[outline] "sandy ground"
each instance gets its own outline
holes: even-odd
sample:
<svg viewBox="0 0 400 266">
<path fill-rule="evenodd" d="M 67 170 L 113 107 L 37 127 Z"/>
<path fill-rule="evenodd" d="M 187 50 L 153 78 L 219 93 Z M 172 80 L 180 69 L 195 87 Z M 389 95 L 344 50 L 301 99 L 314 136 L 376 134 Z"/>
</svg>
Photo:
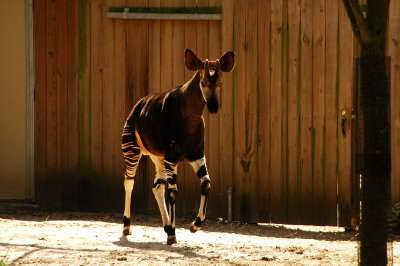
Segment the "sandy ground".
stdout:
<svg viewBox="0 0 400 266">
<path fill-rule="evenodd" d="M 81 265 L 93 264 L 108 265 L 114 264 L 121 265 L 204 265 L 208 264 L 259 265 L 357 265 L 357 244 L 355 232 L 347 233 L 342 228 L 264 224 L 260 225 L 250 225 L 234 223 L 225 224 L 215 220 L 208 220 L 201 231 L 192 234 L 188 229 L 191 220 L 177 218 L 177 236 L 178 244 L 171 246 L 166 245 L 166 236 L 161 225 L 161 218 L 157 216 L 137 215 L 133 217 L 132 235 L 126 238 L 122 237 L 122 224 L 120 215 L 103 213 L 49 212 L 36 209 L 30 210 L 5 210 L 0 208 L 0 261 L 7 265 L 22 264 L 48 264 Z M 400 244 L 396 241 L 393 245 L 394 264 L 400 263 Z"/>
</svg>

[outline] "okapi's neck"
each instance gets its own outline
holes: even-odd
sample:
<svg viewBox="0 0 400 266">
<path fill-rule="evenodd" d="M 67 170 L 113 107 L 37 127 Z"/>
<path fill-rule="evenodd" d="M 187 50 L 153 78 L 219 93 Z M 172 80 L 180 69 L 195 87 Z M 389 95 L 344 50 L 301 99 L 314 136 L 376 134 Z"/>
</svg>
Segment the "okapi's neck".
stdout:
<svg viewBox="0 0 400 266">
<path fill-rule="evenodd" d="M 206 103 L 205 98 L 204 100 L 203 94 L 200 87 L 200 73 L 197 71 L 195 75 L 192 78 L 192 79 L 182 86 L 182 91 L 183 95 L 182 99 L 183 103 L 183 115 L 187 118 L 188 122 L 188 127 L 189 133 L 194 133 L 198 126 L 201 120 L 204 107 Z"/>
</svg>

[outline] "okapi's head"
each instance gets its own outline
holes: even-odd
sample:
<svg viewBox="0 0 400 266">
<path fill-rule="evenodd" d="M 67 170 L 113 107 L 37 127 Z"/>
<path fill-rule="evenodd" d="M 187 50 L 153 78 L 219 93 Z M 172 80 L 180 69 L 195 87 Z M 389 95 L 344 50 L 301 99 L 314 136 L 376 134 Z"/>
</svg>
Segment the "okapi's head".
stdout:
<svg viewBox="0 0 400 266">
<path fill-rule="evenodd" d="M 200 75 L 200 83 L 199 85 L 202 92 L 204 98 L 207 104 L 207 107 L 210 113 L 217 113 L 219 106 L 218 99 L 222 83 L 222 78 L 221 71 L 226 72 L 230 72 L 234 68 L 235 62 L 235 57 L 234 52 L 231 51 L 224 54 L 218 59 L 214 61 L 204 60 L 204 61 L 197 57 L 195 53 L 188 49 L 186 49 L 185 54 L 185 63 L 188 70 L 198 71 Z"/>
</svg>

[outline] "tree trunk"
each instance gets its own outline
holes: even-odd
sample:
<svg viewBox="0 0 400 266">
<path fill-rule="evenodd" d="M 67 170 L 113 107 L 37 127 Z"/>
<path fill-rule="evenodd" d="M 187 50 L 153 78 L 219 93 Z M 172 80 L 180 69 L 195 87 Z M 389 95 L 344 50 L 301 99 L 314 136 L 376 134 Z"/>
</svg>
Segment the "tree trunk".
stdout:
<svg viewBox="0 0 400 266">
<path fill-rule="evenodd" d="M 389 60 L 386 56 L 386 40 L 388 13 L 390 0 L 368 0 L 366 7 L 363 12 L 358 0 L 342 0 L 352 24 L 353 30 L 361 45 L 360 72 L 360 98 L 362 123 L 362 128 L 358 135 L 362 136 L 359 141 L 363 155 L 362 162 L 362 188 L 361 197 L 362 203 L 360 233 L 360 265 L 387 265 L 387 255 L 388 224 L 387 219 L 391 196 L 390 183 L 391 164 L 390 151 L 390 136 L 389 111 L 390 106 L 388 65 Z"/>
<path fill-rule="evenodd" d="M 363 152 L 362 193 L 361 191 L 362 204 L 360 234 L 360 265 L 387 265 L 387 244 L 388 233 L 387 212 L 390 205 L 390 141 L 389 112 L 390 108 L 389 87 L 389 78 L 387 64 L 388 57 L 382 56 L 370 56 L 368 55 L 371 50 L 368 46 L 361 50 L 363 55 L 360 59 L 360 73 L 361 81 L 360 102 L 364 120 L 363 123 L 363 139 L 360 141 L 363 146 Z"/>
</svg>

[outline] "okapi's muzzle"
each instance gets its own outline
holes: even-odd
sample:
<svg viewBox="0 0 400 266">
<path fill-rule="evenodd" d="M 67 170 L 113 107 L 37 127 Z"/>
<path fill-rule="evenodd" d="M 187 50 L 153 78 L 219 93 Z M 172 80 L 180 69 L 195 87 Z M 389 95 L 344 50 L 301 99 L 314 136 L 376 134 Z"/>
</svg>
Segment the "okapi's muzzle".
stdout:
<svg viewBox="0 0 400 266">
<path fill-rule="evenodd" d="M 217 92 L 219 89 L 219 83 L 217 84 L 221 79 L 220 74 L 221 70 L 220 69 L 220 63 L 218 59 L 216 61 L 216 66 L 213 70 L 212 75 L 210 74 L 209 63 L 208 58 L 205 62 L 204 67 L 204 80 L 208 82 L 205 84 L 210 84 L 206 87 L 208 88 L 203 88 L 203 90 L 206 90 L 205 94 L 207 97 L 206 99 L 207 107 L 210 113 L 217 113 L 219 108 L 218 98 L 217 96 Z"/>
<path fill-rule="evenodd" d="M 216 94 L 209 96 L 206 101 L 209 112 L 213 114 L 218 112 L 219 106 L 218 98 Z"/>
</svg>

